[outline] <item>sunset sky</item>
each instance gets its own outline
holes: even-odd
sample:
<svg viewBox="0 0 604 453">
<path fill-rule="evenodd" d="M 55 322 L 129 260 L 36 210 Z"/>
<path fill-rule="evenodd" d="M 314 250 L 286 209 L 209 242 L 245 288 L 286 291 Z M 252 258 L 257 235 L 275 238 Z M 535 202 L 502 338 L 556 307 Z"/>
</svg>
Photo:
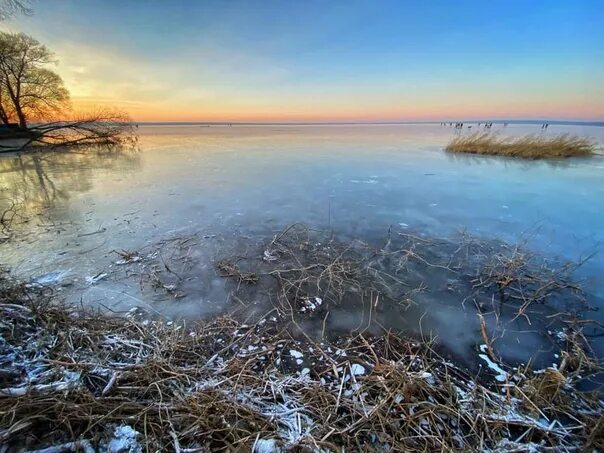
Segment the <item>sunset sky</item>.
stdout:
<svg viewBox="0 0 604 453">
<path fill-rule="evenodd" d="M 604 8 L 602 0 L 496 1 L 254 1 L 143 1 L 60 0 L 33 2 L 35 14 L 2 24 L 2 28 L 29 33 L 55 51 L 58 61 L 55 68 L 71 91 L 74 107 L 87 109 L 97 105 L 119 106 L 139 121 L 362 121 L 529 118 L 604 120 Z"/>
</svg>

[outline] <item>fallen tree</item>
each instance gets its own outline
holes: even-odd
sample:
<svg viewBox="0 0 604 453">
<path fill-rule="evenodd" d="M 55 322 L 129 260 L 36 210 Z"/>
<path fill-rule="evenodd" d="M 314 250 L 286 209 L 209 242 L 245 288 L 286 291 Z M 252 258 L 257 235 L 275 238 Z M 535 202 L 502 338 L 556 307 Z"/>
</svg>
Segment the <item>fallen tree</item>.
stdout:
<svg viewBox="0 0 604 453">
<path fill-rule="evenodd" d="M 4 141 L 0 141 L 0 152 L 18 152 L 33 149 L 82 146 L 102 146 L 131 145 L 136 143 L 135 126 L 127 116 L 119 111 L 101 110 L 91 113 L 78 115 L 70 119 L 37 124 L 26 128 L 19 128 L 16 135 L 6 135 Z"/>
</svg>

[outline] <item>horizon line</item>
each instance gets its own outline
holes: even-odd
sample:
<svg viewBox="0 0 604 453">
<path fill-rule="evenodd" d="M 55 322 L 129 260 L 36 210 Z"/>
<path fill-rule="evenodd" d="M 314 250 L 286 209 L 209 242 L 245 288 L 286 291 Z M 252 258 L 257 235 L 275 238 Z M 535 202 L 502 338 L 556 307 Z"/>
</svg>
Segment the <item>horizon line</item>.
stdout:
<svg viewBox="0 0 604 453">
<path fill-rule="evenodd" d="M 164 124 L 185 125 L 230 126 L 236 125 L 239 126 L 274 125 L 293 126 L 298 125 L 302 126 L 315 125 L 389 125 L 422 124 L 461 123 L 466 123 L 475 124 L 479 123 L 516 124 L 537 124 L 548 123 L 554 125 L 574 125 L 597 126 L 604 126 L 604 120 L 561 120 L 539 119 L 499 119 L 479 120 L 475 119 L 467 120 L 450 120 L 416 121 L 195 121 L 132 121 L 133 124 L 142 125 L 160 125 Z"/>
</svg>

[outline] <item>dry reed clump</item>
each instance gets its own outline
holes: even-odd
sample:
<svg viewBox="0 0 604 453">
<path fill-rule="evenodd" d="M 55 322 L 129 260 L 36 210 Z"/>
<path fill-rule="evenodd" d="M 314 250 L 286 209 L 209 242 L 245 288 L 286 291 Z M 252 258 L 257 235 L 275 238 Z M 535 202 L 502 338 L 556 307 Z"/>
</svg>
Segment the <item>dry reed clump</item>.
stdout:
<svg viewBox="0 0 604 453">
<path fill-rule="evenodd" d="M 234 277 L 238 284 L 234 292 L 237 299 L 243 301 L 266 297 L 270 299 L 269 308 L 277 307 L 282 315 L 290 317 L 327 317 L 332 309 L 340 307 L 368 313 L 369 321 L 376 322 L 385 309 L 395 307 L 403 311 L 420 302 L 425 291 L 443 291 L 452 303 L 471 301 L 479 309 L 493 307 L 496 300 L 505 306 L 506 313 L 515 312 L 508 318 L 524 317 L 530 326 L 530 315 L 540 316 L 546 311 L 572 315 L 583 312 L 588 306 L 586 296 L 573 278 L 573 271 L 583 263 L 562 264 L 535 254 L 518 245 L 512 246 L 496 241 L 486 241 L 463 235 L 454 240 L 427 238 L 407 233 L 394 234 L 390 231 L 384 243 L 371 245 L 358 240 L 344 241 L 324 232 L 312 230 L 302 224 L 294 224 L 278 234 L 267 244 L 246 258 L 246 273 L 231 264 L 235 259 L 223 259 L 217 263 L 222 275 Z M 255 293 L 251 294 L 249 285 L 241 286 L 242 276 L 252 275 Z"/>
<path fill-rule="evenodd" d="M 537 391 L 547 397 L 548 404 L 538 404 L 531 393 L 541 372 L 522 371 L 501 384 L 477 382 L 470 374 L 441 358 L 428 345 L 387 332 L 379 336 L 344 337 L 321 343 L 292 339 L 283 323 L 265 317 L 256 324 L 243 324 L 227 317 L 191 326 L 125 317 L 112 317 L 60 305 L 47 290 L 21 284 L 2 274 L 0 297 L 0 442 L 16 451 L 54 446 L 56 451 L 105 451 L 119 444 L 128 451 L 232 451 L 238 449 L 257 451 L 454 451 L 540 448 L 561 451 L 601 445 L 601 424 L 593 422 L 604 413 L 603 403 L 576 390 L 574 377 L 561 368 L 565 383 L 547 370 L 548 387 Z M 564 398 L 547 396 L 563 394 Z"/>
<path fill-rule="evenodd" d="M 216 266 L 222 277 L 226 277 L 235 278 L 239 283 L 254 284 L 258 282 L 258 276 L 253 272 L 247 272 L 241 271 L 238 265 L 225 260 L 219 262 Z"/>
<path fill-rule="evenodd" d="M 496 250 L 491 250 L 476 270 L 476 275 L 471 281 L 474 288 L 489 290 L 503 303 L 513 303 L 519 306 L 519 315 L 524 315 L 528 307 L 533 303 L 542 304 L 556 299 L 560 299 L 573 309 L 584 306 L 584 295 L 582 290 L 573 279 L 573 272 L 581 263 L 575 264 L 569 263 L 562 265 L 550 262 L 517 246 L 502 245 Z"/>
<path fill-rule="evenodd" d="M 604 426 L 602 422 L 604 418 L 599 411 L 594 411 L 592 404 L 602 404 L 601 382 L 596 381 L 598 391 L 584 391 L 580 400 L 576 398 L 575 389 L 585 385 L 589 375 L 596 376 L 602 373 L 602 367 L 591 354 L 589 343 L 580 330 L 564 334 L 565 349 L 562 353 L 562 363 L 557 367 L 549 367 L 542 370 L 531 371 L 527 368 L 519 369 L 516 376 L 521 376 L 520 381 L 524 384 L 511 389 L 512 394 L 520 400 L 525 410 L 537 417 L 556 412 L 570 419 L 576 418 L 577 414 L 584 416 L 584 428 L 586 437 L 583 444 L 583 451 L 600 450 L 604 445 Z"/>
<path fill-rule="evenodd" d="M 482 155 L 497 155 L 529 159 L 556 158 L 562 158 L 586 156 L 592 155 L 595 150 L 595 143 L 589 139 L 566 134 L 552 137 L 530 135 L 518 138 L 502 137 L 489 133 L 477 133 L 467 136 L 459 136 L 453 139 L 446 147 L 446 151 L 456 153 L 466 153 Z"/>
<path fill-rule="evenodd" d="M 262 258 L 268 265 L 267 274 L 275 279 L 279 288 L 277 296 L 281 309 L 300 312 L 311 312 L 318 311 L 323 303 L 338 305 L 346 298 L 363 298 L 374 286 L 367 269 L 366 245 L 358 241 L 347 244 L 339 243 L 331 237 L 313 231 L 303 224 L 294 224 L 275 236 L 265 250 Z"/>
</svg>

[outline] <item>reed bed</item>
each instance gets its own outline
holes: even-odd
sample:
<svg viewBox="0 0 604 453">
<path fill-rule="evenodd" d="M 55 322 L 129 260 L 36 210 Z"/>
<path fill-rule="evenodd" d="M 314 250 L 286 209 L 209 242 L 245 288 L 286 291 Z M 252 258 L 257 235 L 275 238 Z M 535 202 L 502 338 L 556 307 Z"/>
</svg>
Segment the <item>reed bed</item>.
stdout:
<svg viewBox="0 0 604 453">
<path fill-rule="evenodd" d="M 555 136 L 544 136 L 530 135 L 516 138 L 510 137 L 503 137 L 488 133 L 477 133 L 465 136 L 456 136 L 446 147 L 446 151 L 453 153 L 465 153 L 481 155 L 496 155 L 519 158 L 530 159 L 563 158 L 591 156 L 595 151 L 595 143 L 589 139 L 573 135 L 566 134 Z"/>
<path fill-rule="evenodd" d="M 181 452 L 228 451 L 274 452 L 279 451 L 584 451 L 604 448 L 603 404 L 599 393 L 579 391 L 581 378 L 600 369 L 579 329 L 567 329 L 562 342 L 562 365 L 541 370 L 495 364 L 506 376 L 501 380 L 478 377 L 441 357 L 431 343 L 385 331 L 379 335 L 347 335 L 320 341 L 307 336 L 291 336 L 292 311 L 299 312 L 320 296 L 337 304 L 347 291 L 357 292 L 376 268 L 381 273 L 374 290 L 385 284 L 384 258 L 402 270 L 414 260 L 454 270 L 456 263 L 436 264 L 418 248 L 423 239 L 402 235 L 404 247 L 394 247 L 390 242 L 378 253 L 358 255 L 355 244 L 317 243 L 304 227 L 294 227 L 272 239 L 261 259 L 271 270 L 257 275 L 278 282 L 282 295 L 275 309 L 251 324 L 228 317 L 192 324 L 161 321 L 138 309 L 125 316 L 114 316 L 63 305 L 48 287 L 21 283 L 5 272 L 0 273 L 0 441 L 9 451 L 172 451 Z M 239 267 L 218 266 L 226 278 L 233 278 L 239 289 L 259 285 L 258 279 L 247 279 Z"/>
</svg>

